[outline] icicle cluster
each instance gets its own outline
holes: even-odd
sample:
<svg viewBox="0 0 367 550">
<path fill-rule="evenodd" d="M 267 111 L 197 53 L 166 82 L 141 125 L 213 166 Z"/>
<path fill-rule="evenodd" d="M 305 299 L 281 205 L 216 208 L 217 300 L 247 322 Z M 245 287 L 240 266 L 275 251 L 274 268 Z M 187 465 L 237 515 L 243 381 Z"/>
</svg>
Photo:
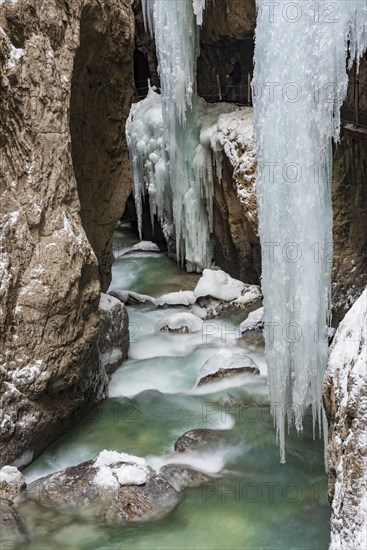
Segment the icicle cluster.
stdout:
<svg viewBox="0 0 367 550">
<path fill-rule="evenodd" d="M 161 83 L 161 106 L 162 112 L 159 127 L 158 120 L 158 106 L 160 99 L 153 91 L 149 91 L 143 110 L 132 110 L 127 128 L 127 135 L 134 174 L 134 190 L 138 216 L 141 216 L 142 196 L 148 188 L 152 216 L 155 212 L 167 227 L 175 227 L 177 256 L 182 263 L 185 259 L 187 270 L 199 270 L 210 266 L 212 262 L 210 242 L 213 222 L 212 217 L 212 178 L 208 176 L 208 166 L 195 171 L 194 152 L 199 142 L 198 114 L 200 107 L 200 101 L 196 92 L 196 66 L 199 53 L 199 32 L 206 0 L 183 1 L 179 0 L 142 0 L 145 27 L 155 34 L 158 62 L 158 67 Z M 140 118 L 143 124 L 144 118 L 154 114 L 154 119 L 149 126 L 149 136 L 143 134 L 143 125 L 136 129 L 136 117 Z M 160 151 L 157 156 L 157 139 Z"/>
<path fill-rule="evenodd" d="M 314 421 L 322 425 L 321 391 L 328 350 L 327 334 L 330 306 L 330 278 L 332 254 L 332 215 L 331 194 L 332 138 L 338 141 L 340 126 L 340 108 L 347 91 L 346 59 L 349 55 L 349 66 L 363 54 L 367 45 L 367 0 L 344 0 L 329 2 L 272 3 L 262 0 L 257 0 L 258 16 L 257 22 L 253 92 L 255 100 L 255 132 L 258 150 L 258 168 L 257 187 L 262 248 L 262 285 L 264 296 L 266 349 L 272 410 L 280 444 L 281 463 L 285 461 L 285 426 L 293 423 L 300 432 L 305 409 L 311 402 Z"/>
</svg>

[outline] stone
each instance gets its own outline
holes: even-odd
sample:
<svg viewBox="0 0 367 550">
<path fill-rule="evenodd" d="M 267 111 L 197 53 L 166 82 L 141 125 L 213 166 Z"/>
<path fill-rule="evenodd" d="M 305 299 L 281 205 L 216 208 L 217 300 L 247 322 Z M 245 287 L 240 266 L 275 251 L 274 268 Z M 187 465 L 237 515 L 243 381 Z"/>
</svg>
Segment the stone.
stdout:
<svg viewBox="0 0 367 550">
<path fill-rule="evenodd" d="M 177 439 L 174 445 L 174 450 L 180 453 L 190 451 L 194 451 L 199 450 L 211 445 L 218 443 L 223 435 L 219 430 L 205 429 L 199 428 L 201 429 L 192 429 L 186 432 Z"/>
<path fill-rule="evenodd" d="M 26 489 L 26 484 L 25 479 L 22 473 L 15 467 L 7 465 L 0 469 L 0 498 L 9 500 L 14 501 L 21 496 L 22 492 Z"/>
<path fill-rule="evenodd" d="M 1 3 L 0 64 L 1 112 L 0 139 L 0 210 L 1 214 L 0 309 L 0 464 L 25 465 L 39 454 L 63 432 L 80 420 L 105 394 L 106 374 L 100 363 L 98 351 L 100 285 L 108 285 L 112 258 L 110 251 L 113 228 L 124 207 L 124 198 L 131 188 L 124 131 L 124 125 L 133 92 L 132 75 L 132 56 L 134 41 L 134 22 L 129 0 L 89 0 L 57 1 L 25 0 Z M 17 59 L 11 54 L 18 50 Z"/>
<path fill-rule="evenodd" d="M 200 486 L 204 483 L 217 479 L 218 476 L 190 467 L 192 466 L 181 464 L 176 464 L 168 464 L 162 467 L 159 473 L 168 480 L 171 485 L 178 491 L 181 491 L 189 487 L 196 487 Z"/>
<path fill-rule="evenodd" d="M 324 380 L 323 395 L 324 408 L 328 419 L 329 428 L 328 435 L 329 499 L 331 506 L 331 526 L 330 549 L 339 548 L 352 548 L 356 550 L 364 550 L 367 546 L 366 485 L 367 473 L 367 381 L 366 376 L 367 354 L 367 288 L 347 314 L 337 329 L 329 354 L 329 361 Z"/>
<path fill-rule="evenodd" d="M 123 522 L 143 520 L 165 516 L 177 505 L 181 498 L 180 494 L 161 474 L 157 474 L 153 469 L 146 465 L 144 459 L 139 458 L 112 451 L 103 451 L 98 457 L 109 455 L 113 458 L 109 461 L 103 460 L 104 464 L 97 468 L 96 463 L 98 458 L 65 469 L 35 481 L 28 486 L 26 499 L 35 501 L 42 505 L 69 511 L 73 510 L 79 515 L 104 521 L 109 525 Z M 127 460 L 136 459 L 135 467 L 140 469 L 146 473 L 142 479 L 138 479 L 136 484 L 132 482 L 127 483 L 119 481 L 119 473 Z"/>
<path fill-rule="evenodd" d="M 101 318 L 98 345 L 102 365 L 106 370 L 107 374 L 112 374 L 120 365 L 123 360 L 127 358 L 129 347 L 129 321 L 127 309 L 123 303 L 115 297 L 102 293 L 99 306 L 99 313 Z"/>
</svg>

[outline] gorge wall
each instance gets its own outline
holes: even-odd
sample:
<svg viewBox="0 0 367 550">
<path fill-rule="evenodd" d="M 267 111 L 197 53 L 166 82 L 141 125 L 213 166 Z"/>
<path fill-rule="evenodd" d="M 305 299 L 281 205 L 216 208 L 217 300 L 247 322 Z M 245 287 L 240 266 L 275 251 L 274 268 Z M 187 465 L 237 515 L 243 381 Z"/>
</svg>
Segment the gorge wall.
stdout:
<svg viewBox="0 0 367 550">
<path fill-rule="evenodd" d="M 1 408 L 0 465 L 10 462 L 25 464 L 38 454 L 63 431 L 77 422 L 105 392 L 106 374 L 100 363 L 98 351 L 100 290 L 108 285 L 110 275 L 112 230 L 124 207 L 124 202 L 130 190 L 125 139 L 123 129 L 133 91 L 133 64 L 134 19 L 128 0 L 21 1 L 16 3 L 6 0 L 0 4 L 0 168 L 1 255 L 0 270 L 0 366 Z"/>
</svg>

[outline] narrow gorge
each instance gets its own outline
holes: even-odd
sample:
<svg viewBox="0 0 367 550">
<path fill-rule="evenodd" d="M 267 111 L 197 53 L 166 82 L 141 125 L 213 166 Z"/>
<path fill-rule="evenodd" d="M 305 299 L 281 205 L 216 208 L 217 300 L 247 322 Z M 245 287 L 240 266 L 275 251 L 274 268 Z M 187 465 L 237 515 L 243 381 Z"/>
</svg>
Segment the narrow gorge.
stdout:
<svg viewBox="0 0 367 550">
<path fill-rule="evenodd" d="M 5 549 L 237 548 L 365 550 L 367 543 L 367 294 L 367 0 L 306 3 L 237 0 L 0 0 L 0 466 L 1 542 Z"/>
</svg>

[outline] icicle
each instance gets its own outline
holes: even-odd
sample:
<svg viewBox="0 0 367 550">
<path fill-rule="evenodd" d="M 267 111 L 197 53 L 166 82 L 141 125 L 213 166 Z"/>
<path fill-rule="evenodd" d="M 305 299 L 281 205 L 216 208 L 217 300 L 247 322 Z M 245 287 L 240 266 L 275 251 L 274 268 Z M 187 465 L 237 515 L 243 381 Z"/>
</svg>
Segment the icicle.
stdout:
<svg viewBox="0 0 367 550">
<path fill-rule="evenodd" d="M 186 259 L 186 269 L 200 271 L 212 264 L 211 249 L 213 177 L 207 167 L 197 167 L 193 162 L 196 147 L 199 143 L 200 126 L 198 121 L 201 102 L 196 93 L 196 66 L 199 53 L 199 27 L 202 22 L 205 0 L 169 0 L 142 0 L 143 12 L 145 26 L 155 37 L 161 86 L 161 95 L 156 98 L 149 94 L 142 112 L 133 108 L 127 130 L 128 142 L 131 153 L 134 176 L 134 188 L 135 200 L 139 218 L 142 210 L 142 195 L 148 190 L 152 216 L 156 213 L 163 224 L 175 227 L 177 255 L 182 264 Z M 152 153 L 143 135 L 144 120 L 149 114 L 150 109 L 157 105 L 161 100 L 162 116 L 161 134 L 162 140 L 162 147 L 155 147 L 156 163 L 149 157 Z M 134 130 L 137 120 L 132 124 L 135 115 L 143 123 Z M 141 139 L 136 141 L 136 133 L 142 132 Z M 160 199 L 166 201 L 163 210 L 160 205 Z M 151 128 L 146 124 L 149 136 Z M 157 146 L 155 135 L 152 139 Z M 167 205 L 170 200 L 171 208 Z"/>
<path fill-rule="evenodd" d="M 266 353 L 269 375 L 270 395 L 280 449 L 281 462 L 285 462 L 285 426 L 286 418 L 301 432 L 305 408 L 311 403 L 314 422 L 322 423 L 321 391 L 328 350 L 326 330 L 329 321 L 332 242 L 331 172 L 332 166 L 332 138 L 338 141 L 340 126 L 340 108 L 347 90 L 346 55 L 349 49 L 350 56 L 349 65 L 358 60 L 367 46 L 367 0 L 335 1 L 331 3 L 273 3 L 257 0 L 258 15 L 257 22 L 253 92 L 255 103 L 254 121 L 258 153 L 258 168 L 257 186 L 262 254 L 262 285 L 264 294 Z"/>
</svg>

